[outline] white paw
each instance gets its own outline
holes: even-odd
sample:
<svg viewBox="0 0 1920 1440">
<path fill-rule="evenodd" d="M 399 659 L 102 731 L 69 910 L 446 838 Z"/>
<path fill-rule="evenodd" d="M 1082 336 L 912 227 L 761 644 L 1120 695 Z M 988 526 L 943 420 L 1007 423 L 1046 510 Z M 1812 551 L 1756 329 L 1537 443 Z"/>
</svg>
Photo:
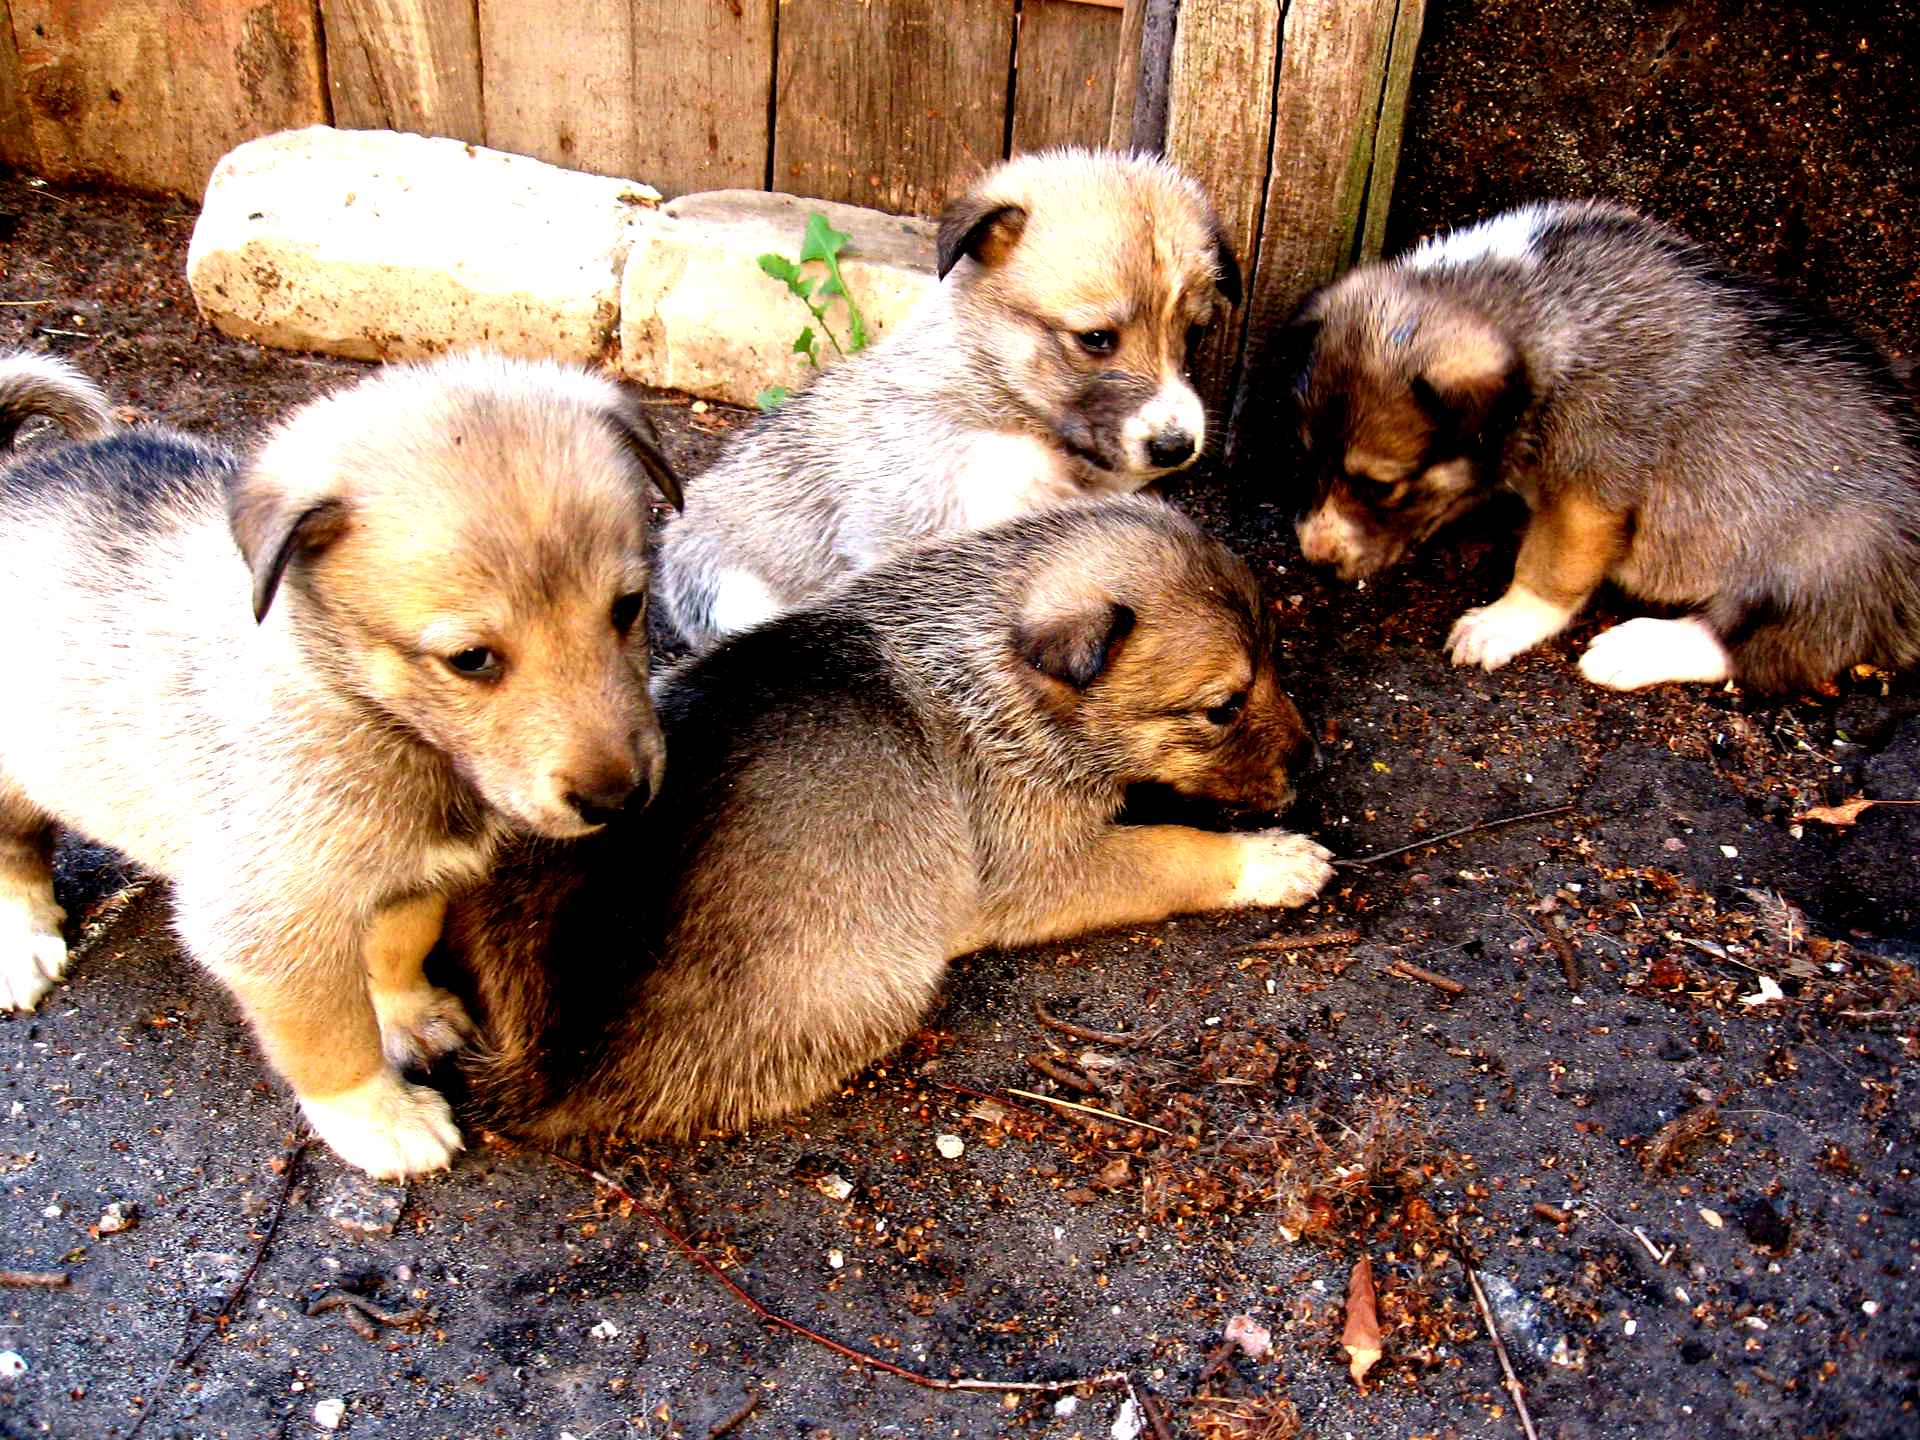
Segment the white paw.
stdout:
<svg viewBox="0 0 1920 1440">
<path fill-rule="evenodd" d="M 1454 666 L 1476 665 L 1491 671 L 1561 631 L 1572 617 L 1573 610 L 1543 599 L 1516 587 L 1492 604 L 1465 612 L 1454 625 L 1447 641 Z"/>
<path fill-rule="evenodd" d="M 381 1070 L 351 1090 L 321 1098 L 302 1098 L 301 1105 L 316 1133 L 347 1163 L 377 1178 L 396 1179 L 446 1168 L 463 1144 L 446 1099 L 435 1090 L 406 1082 L 391 1070 Z"/>
<path fill-rule="evenodd" d="M 1331 852 L 1303 835 L 1278 829 L 1241 834 L 1243 859 L 1239 879 L 1227 903 L 1231 907 L 1295 907 L 1309 903 L 1332 878 Z"/>
<path fill-rule="evenodd" d="M 68 949 L 60 931 L 66 912 L 53 900 L 50 883 L 42 879 L 22 883 L 16 880 L 0 881 L 0 1008 L 25 1011 L 33 1009 L 48 990 L 61 978 L 68 961 Z"/>
<path fill-rule="evenodd" d="M 423 1066 L 459 1048 L 476 1034 L 476 1027 L 457 997 L 442 988 L 423 983 L 403 991 L 372 990 L 371 998 L 378 1018 L 384 1054 L 395 1067 Z"/>
<path fill-rule="evenodd" d="M 1631 620 L 1601 633 L 1592 641 L 1579 662 L 1580 671 L 1591 683 L 1617 690 L 1633 690 L 1663 683 L 1717 683 L 1730 677 L 1730 662 L 1726 651 L 1710 627 L 1695 619 L 1667 620 L 1645 617 Z"/>
</svg>

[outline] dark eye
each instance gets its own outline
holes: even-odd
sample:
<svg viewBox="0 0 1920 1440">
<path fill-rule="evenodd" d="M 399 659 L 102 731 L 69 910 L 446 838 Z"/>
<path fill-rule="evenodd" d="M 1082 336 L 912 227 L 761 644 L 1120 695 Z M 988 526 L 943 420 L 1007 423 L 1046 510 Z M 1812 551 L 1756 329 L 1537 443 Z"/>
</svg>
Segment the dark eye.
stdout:
<svg viewBox="0 0 1920 1440">
<path fill-rule="evenodd" d="M 1231 724 L 1242 711 L 1247 697 L 1246 692 L 1242 691 L 1237 693 L 1221 703 L 1207 709 L 1204 713 L 1209 723 L 1223 728 Z"/>
<path fill-rule="evenodd" d="M 630 633 L 634 627 L 645 615 L 647 606 L 647 594 L 642 590 L 620 596 L 613 602 L 610 613 L 613 626 L 618 633 L 624 636 Z"/>
<path fill-rule="evenodd" d="M 488 681 L 499 679 L 503 669 L 503 661 L 497 652 L 487 647 L 473 647 L 446 657 L 445 662 L 450 669 L 464 678 Z"/>
<path fill-rule="evenodd" d="M 1078 333 L 1075 338 L 1083 350 L 1092 355 L 1101 356 L 1112 354 L 1118 347 L 1119 337 L 1116 331 L 1109 329 L 1096 329 Z"/>
</svg>

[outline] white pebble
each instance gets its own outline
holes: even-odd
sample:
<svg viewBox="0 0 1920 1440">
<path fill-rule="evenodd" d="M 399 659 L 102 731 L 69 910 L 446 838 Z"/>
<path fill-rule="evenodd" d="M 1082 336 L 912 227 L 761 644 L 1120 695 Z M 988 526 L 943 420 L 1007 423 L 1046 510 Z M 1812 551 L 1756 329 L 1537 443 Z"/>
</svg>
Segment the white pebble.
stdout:
<svg viewBox="0 0 1920 1440">
<path fill-rule="evenodd" d="M 1060 1418 L 1067 1418 L 1074 1414 L 1079 1404 L 1077 1397 L 1068 1395 L 1056 1401 L 1053 1407 L 1055 1415 Z"/>
<path fill-rule="evenodd" d="M 1719 848 L 1724 857 L 1731 859 L 1738 858 L 1739 853 L 1736 847 L 1729 845 L 1721 845 Z"/>
<path fill-rule="evenodd" d="M 44 1218 L 51 1219 L 58 1219 L 63 1216 L 63 1208 L 57 1204 L 48 1204 L 41 1212 Z"/>
<path fill-rule="evenodd" d="M 619 1329 L 611 1320 L 603 1319 L 591 1327 L 589 1334 L 594 1338 L 604 1341 L 611 1340 L 618 1337 L 620 1333 Z"/>
<path fill-rule="evenodd" d="M 1712 1228 L 1717 1230 L 1724 1228 L 1724 1221 L 1720 1214 L 1711 1209 L 1702 1207 L 1699 1211 L 1701 1218 Z"/>
<path fill-rule="evenodd" d="M 9 1350 L 0 1353 L 0 1378 L 9 1381 L 16 1380 L 27 1372 L 28 1366 L 23 1357 L 16 1352 Z"/>
<path fill-rule="evenodd" d="M 937 1151 L 942 1157 L 950 1160 L 959 1158 L 964 1151 L 964 1143 L 958 1135 L 944 1133 L 937 1136 L 935 1143 Z"/>
<path fill-rule="evenodd" d="M 1880 1308 L 1879 1303 L 1873 1300 L 1867 1300 L 1862 1302 L 1861 1307 L 1863 1313 L 1870 1317 L 1877 1315 Z"/>
<path fill-rule="evenodd" d="M 845 1259 L 843 1251 L 836 1248 L 828 1252 L 828 1264 L 833 1270 L 838 1270 L 844 1267 Z"/>
<path fill-rule="evenodd" d="M 1141 1408 L 1130 1394 L 1119 1409 L 1110 1431 L 1112 1440 L 1137 1440 L 1144 1427 Z"/>
<path fill-rule="evenodd" d="M 319 1401 L 314 1407 L 312 1414 L 314 1423 L 323 1430 L 333 1431 L 338 1429 L 344 1417 L 346 1406 L 344 1401 L 336 1398 Z"/>
</svg>

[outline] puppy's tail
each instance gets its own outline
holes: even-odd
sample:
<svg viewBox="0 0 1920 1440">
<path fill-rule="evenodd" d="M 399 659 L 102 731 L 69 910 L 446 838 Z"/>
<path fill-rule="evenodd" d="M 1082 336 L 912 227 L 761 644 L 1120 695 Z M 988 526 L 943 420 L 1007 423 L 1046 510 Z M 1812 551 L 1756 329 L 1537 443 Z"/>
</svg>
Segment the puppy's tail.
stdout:
<svg viewBox="0 0 1920 1440">
<path fill-rule="evenodd" d="M 71 366 L 50 357 L 21 353 L 0 358 L 0 450 L 10 450 L 21 426 L 37 416 L 52 420 L 73 440 L 93 439 L 115 428 L 108 401 L 101 390 Z"/>
</svg>

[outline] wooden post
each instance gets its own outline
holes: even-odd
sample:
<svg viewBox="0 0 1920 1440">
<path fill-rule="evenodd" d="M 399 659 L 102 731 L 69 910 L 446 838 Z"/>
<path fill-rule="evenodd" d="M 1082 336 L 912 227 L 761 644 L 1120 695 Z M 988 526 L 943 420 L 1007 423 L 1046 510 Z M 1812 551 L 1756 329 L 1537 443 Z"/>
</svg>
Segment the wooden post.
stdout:
<svg viewBox="0 0 1920 1440">
<path fill-rule="evenodd" d="M 483 143 L 486 139 L 481 90 L 481 61 L 476 0 L 394 0 L 372 5 L 363 0 L 320 0 L 334 123 L 342 128 L 395 130 Z"/>
</svg>

